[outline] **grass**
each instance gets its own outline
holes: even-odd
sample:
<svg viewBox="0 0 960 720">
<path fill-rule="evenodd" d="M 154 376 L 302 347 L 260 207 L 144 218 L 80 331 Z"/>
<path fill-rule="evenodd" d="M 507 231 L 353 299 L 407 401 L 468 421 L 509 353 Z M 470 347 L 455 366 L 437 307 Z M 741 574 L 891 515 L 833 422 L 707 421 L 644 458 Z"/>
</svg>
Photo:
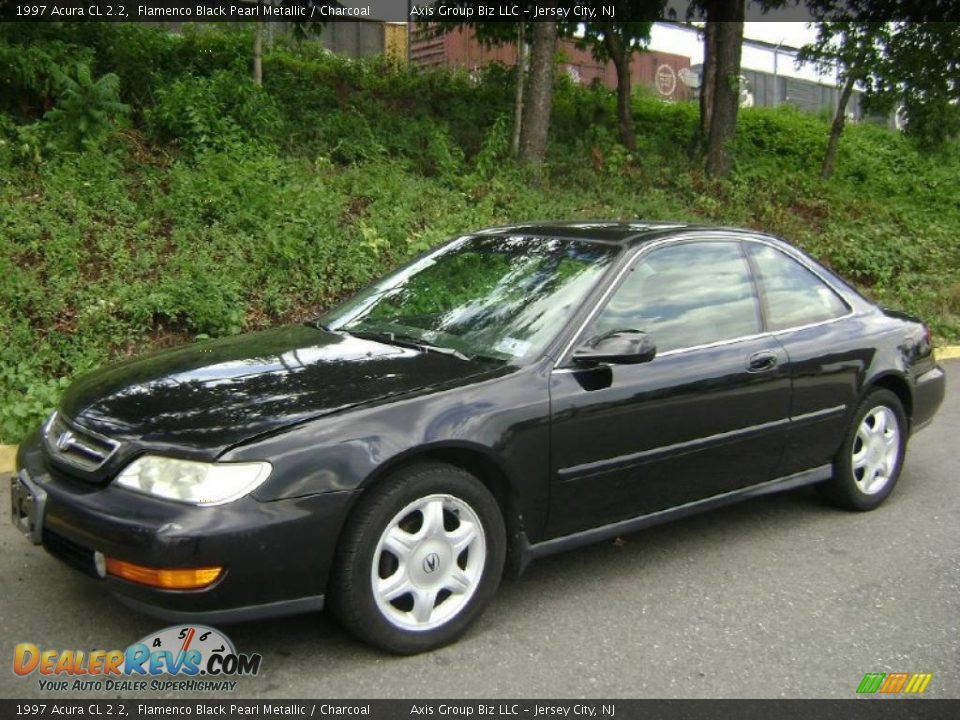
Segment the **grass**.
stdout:
<svg viewBox="0 0 960 720">
<path fill-rule="evenodd" d="M 850 279 L 878 302 L 912 311 L 929 322 L 940 344 L 960 340 L 960 158 L 954 146 L 935 156 L 923 155 L 904 137 L 876 126 L 852 126 L 844 134 L 836 175 L 826 183 L 817 177 L 828 128 L 822 120 L 787 109 L 742 111 L 730 180 L 710 181 L 686 155 L 697 107 L 637 97 L 635 107 L 639 152 L 630 157 L 615 139 L 614 98 L 607 91 L 574 87 L 562 79 L 557 90 L 547 167 L 535 177 L 509 159 L 510 72 L 494 67 L 479 84 L 458 73 L 417 73 L 378 62 L 350 62 L 306 48 L 278 47 L 265 58 L 265 90 L 252 87 L 245 75 L 247 37 L 236 30 L 171 39 L 146 28 L 65 28 L 58 37 L 31 37 L 30 51 L 92 62 L 95 76 L 116 72 L 130 117 L 111 120 L 110 131 L 95 147 L 63 147 L 40 111 L 58 100 L 56 87 L 23 71 L 6 91 L 0 132 L 0 442 L 16 442 L 52 408 L 71 377 L 109 361 L 159 347 L 304 319 L 329 306 L 378 274 L 453 234 L 491 224 L 538 218 L 636 218 L 698 221 L 764 229 L 794 241 Z M 137 57 L 112 34 L 142 34 Z M 0 51 L 27 53 L 0 29 Z"/>
</svg>

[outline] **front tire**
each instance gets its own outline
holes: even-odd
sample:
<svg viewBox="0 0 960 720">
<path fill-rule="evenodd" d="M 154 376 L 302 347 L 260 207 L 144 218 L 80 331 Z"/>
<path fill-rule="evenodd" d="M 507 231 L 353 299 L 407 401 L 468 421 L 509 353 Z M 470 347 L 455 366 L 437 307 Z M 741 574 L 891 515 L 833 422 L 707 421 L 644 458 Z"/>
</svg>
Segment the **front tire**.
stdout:
<svg viewBox="0 0 960 720">
<path fill-rule="evenodd" d="M 460 637 L 485 609 L 499 585 L 505 558 L 506 536 L 503 519 L 495 499 L 477 479 L 465 470 L 439 462 L 403 468 L 363 495 L 351 517 L 339 547 L 330 594 L 330 607 L 344 626 L 356 636 L 374 646 L 400 654 L 412 654 L 440 647 Z"/>
<path fill-rule="evenodd" d="M 862 511 L 875 509 L 890 495 L 899 478 L 905 454 L 908 427 L 902 403 L 893 392 L 883 389 L 875 389 L 868 394 L 857 409 L 842 445 L 834 461 L 832 479 L 821 485 L 824 496 L 835 505 L 849 510 Z"/>
</svg>

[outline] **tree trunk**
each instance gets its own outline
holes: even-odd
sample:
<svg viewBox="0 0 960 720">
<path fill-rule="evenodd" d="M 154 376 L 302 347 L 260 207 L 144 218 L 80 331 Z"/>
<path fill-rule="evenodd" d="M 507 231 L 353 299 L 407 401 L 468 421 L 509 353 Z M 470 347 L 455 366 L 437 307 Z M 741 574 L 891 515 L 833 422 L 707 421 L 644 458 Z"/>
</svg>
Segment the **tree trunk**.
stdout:
<svg viewBox="0 0 960 720">
<path fill-rule="evenodd" d="M 726 177 L 730 173 L 732 162 L 729 151 L 729 146 L 735 135 L 740 96 L 739 89 L 740 62 L 744 23 L 744 0 L 738 0 L 737 8 L 732 8 L 736 20 L 717 23 L 716 38 L 716 76 L 713 100 L 713 107 L 710 119 L 706 157 L 706 172 L 713 177 Z"/>
<path fill-rule="evenodd" d="M 262 86 L 262 52 L 263 30 L 263 23 L 260 21 L 255 21 L 255 27 L 253 53 L 253 80 L 257 86 Z"/>
<path fill-rule="evenodd" d="M 697 142 L 698 150 L 702 149 L 706 144 L 710 129 L 716 83 L 716 46 L 717 24 L 709 21 L 705 26 L 704 39 L 704 60 L 700 88 L 699 104 L 700 108 L 700 119 Z"/>
<path fill-rule="evenodd" d="M 612 27 L 611 23 L 605 23 L 603 28 L 604 32 L 604 45 L 615 67 L 617 76 L 617 108 L 619 133 L 621 141 L 630 152 L 636 153 L 636 143 L 634 130 L 630 65 L 630 59 L 633 53 L 627 51 L 622 39 Z"/>
<path fill-rule="evenodd" d="M 517 70 L 515 97 L 515 106 L 514 125 L 511 146 L 512 154 L 516 157 L 519 153 L 524 102 L 523 92 L 526 75 L 525 69 L 526 61 L 526 24 L 520 20 L 518 27 Z"/>
<path fill-rule="evenodd" d="M 839 142 L 845 123 L 845 117 L 846 109 L 854 87 L 854 79 L 848 68 L 848 74 L 840 95 L 835 116 L 832 123 L 829 139 L 821 170 L 821 179 L 830 179 L 834 170 Z"/>
<path fill-rule="evenodd" d="M 538 22 L 534 24 L 531 54 L 529 83 L 527 91 L 527 100 L 523 109 L 522 127 L 520 142 L 520 156 L 522 160 L 534 166 L 542 165 L 544 158 L 552 104 L 553 67 L 558 28 L 556 22 Z"/>
</svg>

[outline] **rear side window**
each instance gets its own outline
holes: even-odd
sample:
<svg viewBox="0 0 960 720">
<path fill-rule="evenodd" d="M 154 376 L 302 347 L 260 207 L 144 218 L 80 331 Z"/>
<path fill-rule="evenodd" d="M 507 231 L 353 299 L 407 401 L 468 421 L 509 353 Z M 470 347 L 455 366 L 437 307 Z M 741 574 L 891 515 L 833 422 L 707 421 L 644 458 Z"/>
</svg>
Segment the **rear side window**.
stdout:
<svg viewBox="0 0 960 720">
<path fill-rule="evenodd" d="M 830 320 L 847 314 L 849 309 L 842 299 L 829 286 L 803 265 L 776 249 L 767 245 L 753 242 L 745 244 L 757 271 L 757 278 L 764 300 L 768 329 L 775 331 Z"/>
<path fill-rule="evenodd" d="M 630 271 L 596 321 L 596 334 L 623 329 L 642 330 L 650 335 L 660 353 L 753 335 L 761 332 L 760 312 L 747 261 L 738 242 L 687 242 L 654 250 L 642 257 Z"/>
</svg>

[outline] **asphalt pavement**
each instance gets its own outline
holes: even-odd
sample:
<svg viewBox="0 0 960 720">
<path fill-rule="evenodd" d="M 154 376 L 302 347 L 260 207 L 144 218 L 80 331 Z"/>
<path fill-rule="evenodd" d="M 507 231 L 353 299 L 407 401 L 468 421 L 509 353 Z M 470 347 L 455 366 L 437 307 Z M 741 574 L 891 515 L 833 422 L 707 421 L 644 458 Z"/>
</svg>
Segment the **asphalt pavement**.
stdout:
<svg viewBox="0 0 960 720">
<path fill-rule="evenodd" d="M 533 563 L 522 580 L 505 582 L 484 617 L 458 644 L 410 659 L 387 656 L 353 641 L 326 613 L 223 627 L 241 652 L 263 654 L 259 676 L 239 679 L 233 698 L 571 698 L 852 697 L 865 672 L 933 673 L 924 696 L 960 698 L 960 495 L 956 458 L 960 443 L 960 360 L 948 361 L 948 397 L 933 425 L 912 438 L 900 483 L 886 503 L 874 512 L 855 515 L 822 505 L 810 489 L 758 499 Z M 0 627 L 4 636 L 0 648 L 0 698 L 183 697 L 179 692 L 41 692 L 37 673 L 21 679 L 11 671 L 15 643 L 32 642 L 44 649 L 121 649 L 166 625 L 127 609 L 101 588 L 27 543 L 7 521 L 0 524 Z M 7 482 L 3 482 L 2 503 L 9 503 Z"/>
</svg>

